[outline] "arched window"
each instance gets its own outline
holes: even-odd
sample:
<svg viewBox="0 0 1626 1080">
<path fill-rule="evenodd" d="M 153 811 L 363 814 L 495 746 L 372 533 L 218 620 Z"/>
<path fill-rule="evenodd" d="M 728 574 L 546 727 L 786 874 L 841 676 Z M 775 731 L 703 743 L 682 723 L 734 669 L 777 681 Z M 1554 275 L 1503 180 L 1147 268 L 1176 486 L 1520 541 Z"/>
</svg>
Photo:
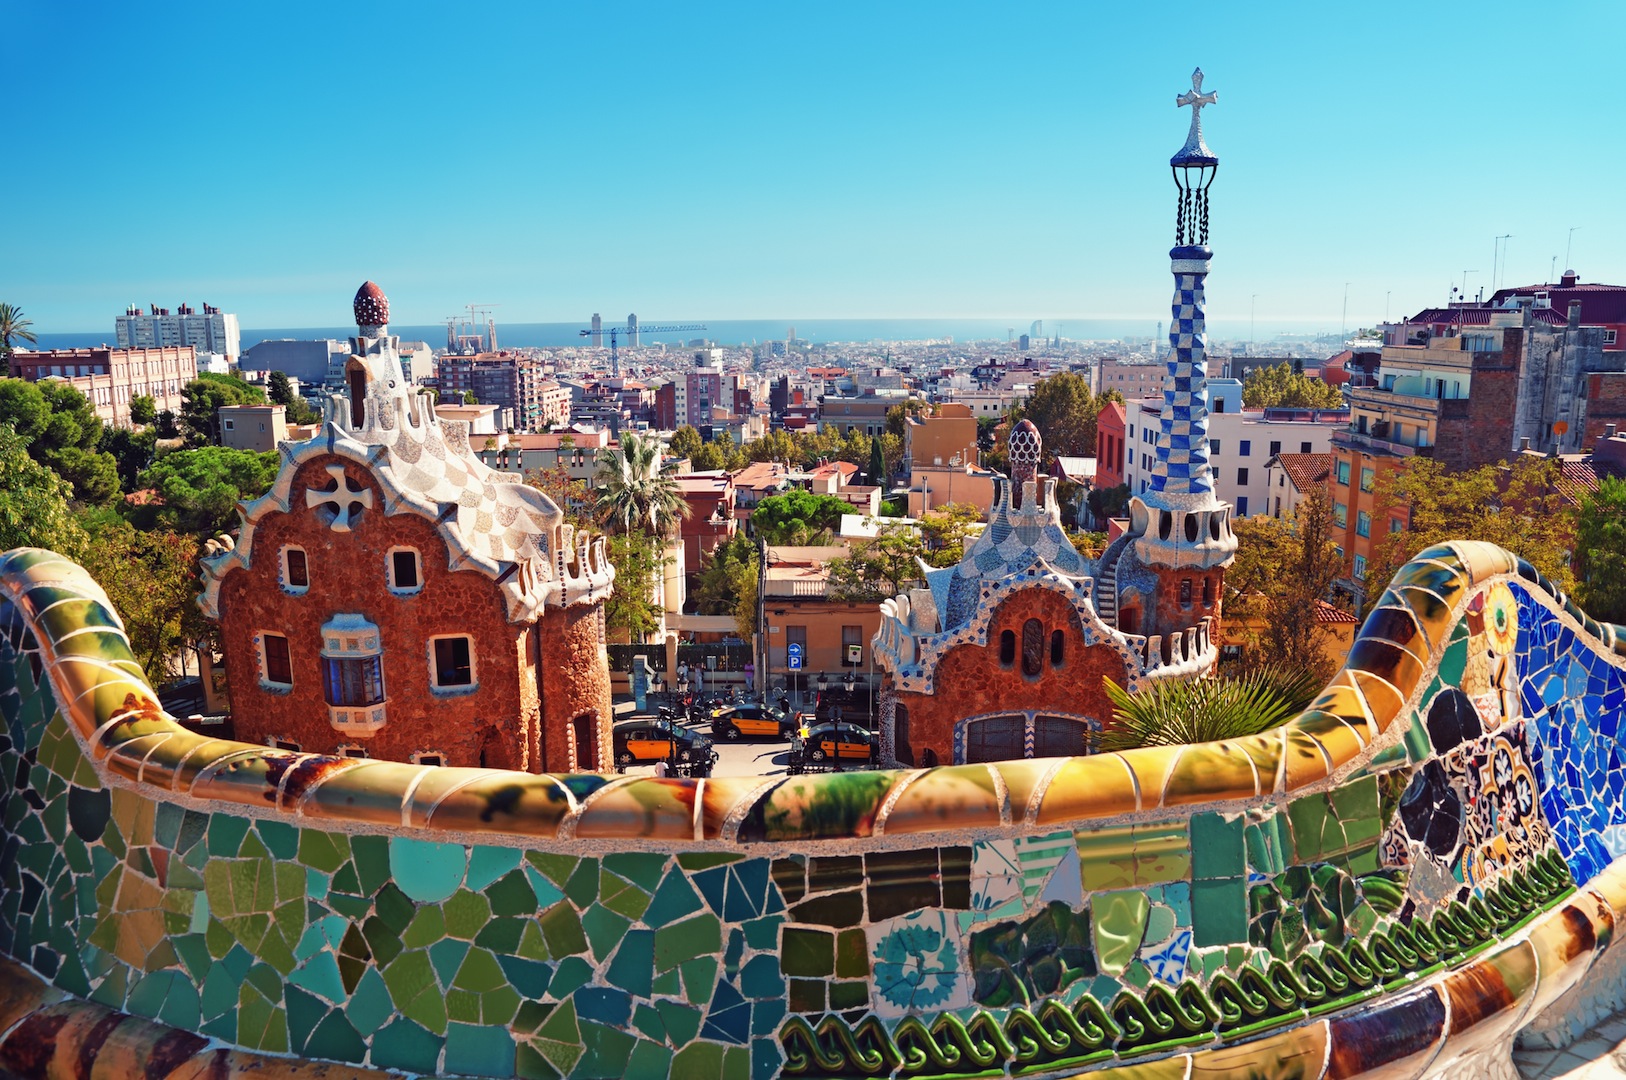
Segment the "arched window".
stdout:
<svg viewBox="0 0 1626 1080">
<path fill-rule="evenodd" d="M 1065 649 L 1065 633 L 1061 630 L 1056 630 L 1051 633 L 1050 652 L 1050 660 L 1052 667 L 1059 667 L 1064 663 Z"/>
<path fill-rule="evenodd" d="M 1016 645 L 1014 632 L 1009 630 L 1001 631 L 1000 640 L 1000 662 L 1002 666 L 1010 667 L 1014 664 Z"/>
<path fill-rule="evenodd" d="M 914 766 L 914 757 L 910 741 L 908 707 L 897 703 L 894 707 L 893 733 L 894 757 L 897 761 L 907 766 Z"/>
<path fill-rule="evenodd" d="M 1023 654 L 1022 672 L 1029 677 L 1037 676 L 1041 673 L 1044 650 L 1044 627 L 1039 619 L 1029 619 L 1024 623 L 1022 648 Z"/>
<path fill-rule="evenodd" d="M 1212 577 L 1205 576 L 1203 580 L 1202 602 L 1205 607 L 1213 607 L 1215 596 L 1215 588 L 1214 581 Z"/>
<path fill-rule="evenodd" d="M 1192 602 L 1193 588 L 1192 580 L 1189 577 L 1181 579 L 1179 587 L 1179 603 L 1183 606 L 1190 606 Z"/>
</svg>

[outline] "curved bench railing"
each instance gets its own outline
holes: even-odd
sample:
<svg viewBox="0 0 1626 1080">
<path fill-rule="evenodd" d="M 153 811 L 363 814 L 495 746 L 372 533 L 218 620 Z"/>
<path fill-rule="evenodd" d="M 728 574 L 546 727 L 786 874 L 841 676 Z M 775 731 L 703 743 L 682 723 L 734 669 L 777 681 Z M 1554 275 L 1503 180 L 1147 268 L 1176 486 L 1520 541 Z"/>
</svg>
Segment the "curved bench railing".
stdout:
<svg viewBox="0 0 1626 1080">
<path fill-rule="evenodd" d="M 422 1072 L 577 1076 L 1055 1074 L 1176 1050 L 1219 1072 L 1270 1053 L 1318 1060 L 1333 1077 L 1403 1058 L 1434 1070 L 1509 1037 L 1570 989 L 1609 944 L 1626 892 L 1613 852 L 1626 849 L 1625 768 L 1613 750 L 1626 696 L 1621 630 L 1594 622 L 1511 555 L 1486 544 L 1431 548 L 1399 573 L 1359 635 L 1346 667 L 1303 715 L 1271 733 L 1227 742 L 1075 758 L 793 778 L 641 779 L 439 768 L 286 752 L 194 734 L 162 712 L 102 592 L 79 567 L 48 552 L 22 549 L 0 560 L 0 688 L 8 724 L 0 948 L 56 988 L 17 973 L 11 1004 L 0 1000 L 0 1066 L 121 1032 L 199 1057 L 251 1050 Z"/>
</svg>

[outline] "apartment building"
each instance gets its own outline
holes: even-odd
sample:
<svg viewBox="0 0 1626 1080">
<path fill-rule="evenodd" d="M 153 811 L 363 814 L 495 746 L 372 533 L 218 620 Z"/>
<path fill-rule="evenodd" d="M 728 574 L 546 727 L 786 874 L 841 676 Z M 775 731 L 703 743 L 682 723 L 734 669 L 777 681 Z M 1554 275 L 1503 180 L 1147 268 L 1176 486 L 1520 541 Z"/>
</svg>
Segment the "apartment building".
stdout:
<svg viewBox="0 0 1626 1080">
<path fill-rule="evenodd" d="M 502 351 L 469 356 L 442 355 L 436 367 L 441 400 L 449 401 L 471 391 L 479 403 L 492 404 L 511 411 L 515 428 L 526 431 L 535 431 L 546 427 L 542 398 L 543 385 L 548 382 L 539 359 L 529 356 Z"/>
<path fill-rule="evenodd" d="M 1208 381 L 1209 397 L 1208 435 L 1210 468 L 1218 498 L 1233 505 L 1237 518 L 1271 511 L 1266 464 L 1280 453 L 1322 454 L 1330 451 L 1334 433 L 1348 424 L 1350 413 L 1345 410 L 1278 409 L 1242 410 L 1240 380 L 1212 379 Z M 1135 496 L 1150 488 L 1163 403 L 1161 399 L 1137 399 L 1125 403 L 1124 477 Z"/>
<path fill-rule="evenodd" d="M 106 346 L 84 349 L 49 350 L 37 352 L 17 351 L 10 356 L 10 376 L 32 382 L 48 378 L 66 381 L 85 395 L 104 424 L 131 427 L 130 401 L 139 396 L 152 397 L 157 411 L 180 412 L 184 405 L 180 391 L 198 375 L 196 351 L 191 345 L 112 349 Z"/>
<path fill-rule="evenodd" d="M 183 303 L 174 310 L 152 306 L 145 313 L 134 304 L 115 320 L 116 340 L 120 349 L 192 347 L 198 354 L 216 354 L 226 357 L 228 363 L 236 363 L 240 354 L 240 330 L 237 316 L 205 303 L 201 312 Z"/>
</svg>

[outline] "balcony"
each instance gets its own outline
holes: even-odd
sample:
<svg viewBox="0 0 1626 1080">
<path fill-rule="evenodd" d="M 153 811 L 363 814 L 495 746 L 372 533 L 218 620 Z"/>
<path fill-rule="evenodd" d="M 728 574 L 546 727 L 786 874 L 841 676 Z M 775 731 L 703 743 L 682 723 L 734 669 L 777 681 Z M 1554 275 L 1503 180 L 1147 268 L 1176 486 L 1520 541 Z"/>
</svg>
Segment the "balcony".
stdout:
<svg viewBox="0 0 1626 1080">
<path fill-rule="evenodd" d="M 1350 429 L 1332 432 L 1331 443 L 1336 448 L 1362 450 L 1372 453 L 1409 458 L 1413 457 L 1432 458 L 1434 454 L 1434 446 L 1414 446 L 1394 441 L 1388 437 L 1389 425 L 1384 421 L 1373 426 L 1373 432 L 1365 433 Z"/>
</svg>

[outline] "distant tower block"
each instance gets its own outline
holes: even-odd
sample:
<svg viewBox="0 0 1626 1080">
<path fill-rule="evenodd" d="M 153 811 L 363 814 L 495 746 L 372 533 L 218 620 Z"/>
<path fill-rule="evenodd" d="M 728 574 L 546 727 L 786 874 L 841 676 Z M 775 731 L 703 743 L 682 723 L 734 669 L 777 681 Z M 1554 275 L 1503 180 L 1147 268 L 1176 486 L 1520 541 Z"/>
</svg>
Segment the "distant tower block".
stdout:
<svg viewBox="0 0 1626 1080">
<path fill-rule="evenodd" d="M 639 324 L 637 314 L 630 314 L 627 318 L 627 338 L 629 347 L 635 347 L 640 344 L 639 333 Z"/>
<path fill-rule="evenodd" d="M 591 321 L 591 335 L 590 340 L 592 348 L 600 348 L 603 344 L 602 321 L 599 313 L 593 313 Z"/>
</svg>

